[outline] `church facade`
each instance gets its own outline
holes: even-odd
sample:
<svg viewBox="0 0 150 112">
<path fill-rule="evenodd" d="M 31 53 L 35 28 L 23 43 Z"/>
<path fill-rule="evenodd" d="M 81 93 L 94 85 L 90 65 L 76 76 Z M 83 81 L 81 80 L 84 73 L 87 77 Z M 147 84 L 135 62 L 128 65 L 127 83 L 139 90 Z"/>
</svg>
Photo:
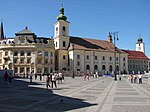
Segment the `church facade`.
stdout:
<svg viewBox="0 0 150 112">
<path fill-rule="evenodd" d="M 69 23 L 71 23 L 67 21 L 67 17 L 64 14 L 64 9 L 62 6 L 60 10 L 60 14 L 57 18 L 57 21 L 54 25 L 54 40 L 56 52 L 55 51 L 56 71 L 68 70 L 69 74 L 73 74 L 77 75 L 79 74 L 90 73 L 99 72 L 103 74 L 110 73 L 114 71 L 122 73 L 126 73 L 128 70 L 128 54 L 125 52 L 119 49 L 120 48 L 115 49 L 112 38 L 110 34 L 108 36 L 108 40 L 99 40 L 86 38 L 78 37 L 74 37 L 69 35 Z"/>
</svg>

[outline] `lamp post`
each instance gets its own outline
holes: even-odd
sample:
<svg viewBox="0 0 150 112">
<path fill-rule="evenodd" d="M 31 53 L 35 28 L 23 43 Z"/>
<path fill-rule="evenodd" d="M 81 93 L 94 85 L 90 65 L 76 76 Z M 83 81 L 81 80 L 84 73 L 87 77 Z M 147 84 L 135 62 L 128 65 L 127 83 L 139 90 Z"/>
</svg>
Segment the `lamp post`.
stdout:
<svg viewBox="0 0 150 112">
<path fill-rule="evenodd" d="M 118 32 L 111 32 L 113 33 L 109 33 L 113 35 L 114 43 L 114 67 L 115 65 L 114 70 L 114 80 L 117 81 L 116 66 L 116 39 L 119 40 L 118 37 Z"/>
<path fill-rule="evenodd" d="M 93 52 L 93 75 L 95 71 L 95 62 L 94 64 L 95 58 L 94 60 L 95 56 L 95 52 Z"/>
<path fill-rule="evenodd" d="M 73 63 L 73 71 L 72 78 L 75 78 L 74 69 L 74 44 L 72 44 L 73 54 L 73 61 L 72 59 Z"/>
</svg>

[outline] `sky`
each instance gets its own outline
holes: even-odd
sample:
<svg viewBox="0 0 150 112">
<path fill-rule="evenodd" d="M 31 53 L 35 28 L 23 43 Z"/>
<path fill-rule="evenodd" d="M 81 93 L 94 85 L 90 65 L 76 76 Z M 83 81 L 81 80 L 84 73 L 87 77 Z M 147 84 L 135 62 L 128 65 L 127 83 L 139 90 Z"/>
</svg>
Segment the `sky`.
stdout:
<svg viewBox="0 0 150 112">
<path fill-rule="evenodd" d="M 90 38 L 102 40 L 108 40 L 108 32 L 119 32 L 118 35 L 119 40 L 115 42 L 118 48 L 129 50 L 135 50 L 135 46 L 140 34 L 145 44 L 145 53 L 150 59 L 150 47 L 149 43 L 150 39 L 150 0 L 0 0 L 0 18 L 2 22 L 3 20 L 4 32 L 6 37 L 15 37 L 15 33 L 21 31 L 28 25 L 28 29 L 35 33 L 38 36 L 49 37 L 54 36 L 54 24 L 57 20 L 57 16 L 59 15 L 59 11 L 62 2 L 65 10 L 65 15 L 70 23 L 70 36 L 76 36 L 86 38 Z"/>
</svg>

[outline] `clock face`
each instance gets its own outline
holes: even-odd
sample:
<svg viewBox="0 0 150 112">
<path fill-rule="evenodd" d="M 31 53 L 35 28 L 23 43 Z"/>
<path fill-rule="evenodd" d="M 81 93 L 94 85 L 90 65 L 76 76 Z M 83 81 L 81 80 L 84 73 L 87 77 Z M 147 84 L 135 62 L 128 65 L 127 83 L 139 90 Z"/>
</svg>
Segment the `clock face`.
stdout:
<svg viewBox="0 0 150 112">
<path fill-rule="evenodd" d="M 138 47 L 139 50 L 141 50 L 141 47 Z"/>
</svg>

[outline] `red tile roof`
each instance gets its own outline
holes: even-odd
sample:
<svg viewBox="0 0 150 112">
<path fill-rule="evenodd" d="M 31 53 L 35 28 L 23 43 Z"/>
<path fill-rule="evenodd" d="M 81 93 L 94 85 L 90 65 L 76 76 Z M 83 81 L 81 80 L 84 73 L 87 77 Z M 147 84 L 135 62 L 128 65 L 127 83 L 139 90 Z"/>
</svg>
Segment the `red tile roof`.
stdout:
<svg viewBox="0 0 150 112">
<path fill-rule="evenodd" d="M 128 53 L 128 59 L 134 59 L 145 60 L 149 60 L 149 59 L 143 52 L 130 50 L 122 50 L 127 53 Z"/>
<path fill-rule="evenodd" d="M 87 38 L 74 37 L 70 37 L 70 40 L 71 44 L 75 45 L 73 46 L 74 48 L 72 49 L 83 50 L 88 50 L 99 51 L 110 52 L 114 52 L 114 44 L 109 42 L 105 40 L 99 40 Z M 117 48 L 116 51 L 118 51 L 124 53 L 126 53 L 121 50 Z"/>
</svg>

